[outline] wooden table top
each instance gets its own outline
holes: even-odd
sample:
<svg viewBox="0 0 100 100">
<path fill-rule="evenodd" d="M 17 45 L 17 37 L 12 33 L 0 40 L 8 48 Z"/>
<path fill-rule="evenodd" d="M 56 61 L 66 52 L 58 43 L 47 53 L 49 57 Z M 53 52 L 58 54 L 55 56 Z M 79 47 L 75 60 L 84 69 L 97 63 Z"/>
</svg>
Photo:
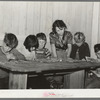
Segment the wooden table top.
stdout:
<svg viewBox="0 0 100 100">
<path fill-rule="evenodd" d="M 76 69 L 80 69 L 95 68 L 99 68 L 100 67 L 100 63 L 92 62 L 81 61 L 77 62 L 64 62 L 66 61 L 62 62 L 64 61 L 60 62 L 38 62 L 32 61 L 34 62 L 30 61 L 22 61 L 16 62 L 10 61 L 12 62 L 0 62 L 0 68 L 3 68 L 10 71 L 17 72 L 22 72 L 26 73 L 27 72 L 40 72 L 44 71 L 57 70 L 61 70 Z"/>
</svg>

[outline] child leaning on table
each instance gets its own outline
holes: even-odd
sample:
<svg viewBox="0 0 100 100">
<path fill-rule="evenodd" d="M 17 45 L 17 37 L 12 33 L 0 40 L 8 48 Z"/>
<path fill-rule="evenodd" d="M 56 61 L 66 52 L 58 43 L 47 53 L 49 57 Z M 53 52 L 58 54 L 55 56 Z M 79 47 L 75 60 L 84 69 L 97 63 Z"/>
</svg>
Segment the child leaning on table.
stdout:
<svg viewBox="0 0 100 100">
<path fill-rule="evenodd" d="M 94 71 L 93 72 L 94 74 L 90 77 L 91 78 L 86 80 L 87 84 L 86 82 L 86 88 L 100 88 L 100 68 L 98 68 Z M 94 46 L 94 50 L 95 54 L 97 57 L 97 61 L 100 62 L 100 44 L 95 44 Z"/>
<path fill-rule="evenodd" d="M 34 35 L 28 35 L 25 39 L 24 43 L 23 44 L 25 47 L 29 52 L 27 57 L 25 58 L 28 60 L 35 60 L 36 59 L 36 55 L 35 52 L 38 47 L 39 44 L 38 43 L 37 37 Z"/>
<path fill-rule="evenodd" d="M 72 47 L 72 37 L 73 39 L 71 32 L 65 30 L 67 30 L 67 27 L 63 20 L 55 20 L 53 24 L 52 25 L 52 31 L 49 35 L 50 37 L 50 41 L 51 49 L 53 57 L 55 57 L 59 59 L 60 59 L 60 58 L 65 60 L 66 59 L 70 57 L 70 55 Z"/>
<path fill-rule="evenodd" d="M 83 60 L 87 59 L 84 57 L 87 57 L 85 56 L 90 57 L 90 50 L 88 45 L 85 41 L 85 37 L 84 33 L 80 32 L 76 32 L 74 35 L 74 39 L 75 43 L 72 45 L 72 49 L 70 57 L 77 60 Z"/>
<path fill-rule="evenodd" d="M 52 25 L 52 32 L 49 34 L 50 38 L 50 42 L 52 54 L 52 56 L 58 59 L 64 60 L 69 59 L 72 47 L 72 37 L 73 39 L 71 32 L 67 31 L 66 32 L 67 27 L 63 20 L 55 20 L 53 24 Z M 59 76 L 54 75 L 53 79 L 51 81 L 52 84 L 51 85 L 52 88 L 59 89 L 63 88 L 63 82 L 64 84 L 63 79 L 64 79 L 63 75 L 57 75 Z"/>
<path fill-rule="evenodd" d="M 25 59 L 29 60 L 34 61 L 37 59 L 37 54 L 38 56 L 38 58 L 40 58 L 44 55 L 40 55 L 40 56 L 36 53 L 38 49 L 39 50 L 38 46 L 39 47 L 39 45 L 38 40 L 36 36 L 34 35 L 30 35 L 28 36 L 27 36 L 24 42 L 24 45 L 26 49 L 30 52 L 29 56 Z M 46 79 L 42 74 L 40 74 L 36 77 L 28 77 L 28 85 L 27 83 L 28 88 L 39 89 L 49 89 L 49 85 L 50 86 L 48 81 Z M 40 46 L 41 48 L 42 46 L 43 45 Z M 29 76 L 31 76 L 30 74 Z"/>
<path fill-rule="evenodd" d="M 18 44 L 18 41 L 16 36 L 12 33 L 5 33 L 5 35 L 3 41 L 2 46 L 0 46 L 0 61 L 4 62 L 12 60 L 25 60 L 25 58 L 16 48 Z M 8 88 L 6 87 L 8 83 L 8 81 L 7 83 L 8 79 L 8 72 L 4 71 L 5 70 L 0 70 L 0 80 L 3 82 L 0 82 L 0 88 Z"/>
</svg>

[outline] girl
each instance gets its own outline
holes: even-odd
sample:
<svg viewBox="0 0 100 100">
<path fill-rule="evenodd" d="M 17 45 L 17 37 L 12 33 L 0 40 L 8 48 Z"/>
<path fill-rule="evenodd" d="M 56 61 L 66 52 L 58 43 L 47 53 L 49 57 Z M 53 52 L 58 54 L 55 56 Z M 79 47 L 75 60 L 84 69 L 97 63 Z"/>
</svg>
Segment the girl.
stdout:
<svg viewBox="0 0 100 100">
<path fill-rule="evenodd" d="M 53 23 L 52 28 L 52 32 L 50 34 L 50 40 L 52 55 L 53 57 L 64 60 L 68 59 L 70 56 L 72 44 L 72 36 L 71 32 L 65 30 L 67 29 L 67 28 L 65 23 L 61 20 L 57 20 Z M 54 76 L 52 80 L 50 81 L 53 83 L 52 87 L 55 88 L 63 88 L 63 77 L 61 76 Z"/>
<path fill-rule="evenodd" d="M 50 39 L 51 49 L 53 56 L 54 57 L 64 59 L 62 58 L 69 58 L 70 56 L 72 45 L 71 46 L 72 42 L 72 36 L 71 32 L 65 30 L 67 29 L 67 28 L 65 23 L 61 20 L 57 20 L 53 23 L 52 28 L 52 32 L 50 34 Z M 63 55 L 60 55 L 61 54 Z M 66 54 L 66 57 L 65 56 Z"/>
</svg>

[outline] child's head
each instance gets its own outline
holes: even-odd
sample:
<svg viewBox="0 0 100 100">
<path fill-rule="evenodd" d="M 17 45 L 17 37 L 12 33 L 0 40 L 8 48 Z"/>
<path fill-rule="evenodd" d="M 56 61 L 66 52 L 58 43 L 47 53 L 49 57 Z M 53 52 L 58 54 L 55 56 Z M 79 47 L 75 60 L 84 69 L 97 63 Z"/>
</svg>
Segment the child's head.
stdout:
<svg viewBox="0 0 100 100">
<path fill-rule="evenodd" d="M 73 36 L 72 35 L 70 31 L 65 31 L 62 38 L 63 40 L 63 42 L 65 45 L 68 44 L 69 41 L 72 41 Z"/>
<path fill-rule="evenodd" d="M 74 35 L 75 44 L 76 43 L 81 43 L 85 42 L 85 37 L 84 33 L 80 32 L 76 32 Z"/>
<path fill-rule="evenodd" d="M 100 44 L 96 44 L 95 46 L 94 44 L 94 51 L 98 59 L 100 59 Z"/>
<path fill-rule="evenodd" d="M 12 33 L 5 33 L 5 34 L 2 47 L 4 52 L 6 53 L 11 51 L 12 49 L 16 48 L 18 44 L 18 40 L 16 36 Z"/>
<path fill-rule="evenodd" d="M 46 35 L 43 33 L 38 33 L 36 36 L 38 40 L 39 45 L 38 49 L 43 49 L 45 47 L 47 40 Z"/>
<path fill-rule="evenodd" d="M 34 51 L 37 47 L 38 49 L 38 41 L 36 36 L 34 35 L 30 35 L 28 36 L 27 36 L 24 42 L 24 45 L 26 49 L 28 49 L 29 52 Z"/>
<path fill-rule="evenodd" d="M 63 20 L 57 20 L 53 23 L 52 27 L 52 31 L 55 33 L 57 33 L 57 34 L 62 36 L 66 28 L 67 28 L 65 22 L 64 24 Z"/>
</svg>

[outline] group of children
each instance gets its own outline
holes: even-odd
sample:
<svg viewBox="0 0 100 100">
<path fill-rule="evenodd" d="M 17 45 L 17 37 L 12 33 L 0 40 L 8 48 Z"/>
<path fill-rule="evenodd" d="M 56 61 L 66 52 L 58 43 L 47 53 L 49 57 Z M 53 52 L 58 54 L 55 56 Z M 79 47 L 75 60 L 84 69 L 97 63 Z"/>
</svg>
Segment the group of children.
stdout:
<svg viewBox="0 0 100 100">
<path fill-rule="evenodd" d="M 70 31 L 67 31 L 67 27 L 63 20 L 57 20 L 53 23 L 52 27 L 52 31 L 49 35 L 51 48 L 51 52 L 45 47 L 47 42 L 47 39 L 45 33 L 38 33 L 35 35 L 28 35 L 24 41 L 23 45 L 30 53 L 31 54 L 27 57 L 23 57 L 25 56 L 19 52 L 18 51 L 16 48 L 18 44 L 18 42 L 17 38 L 14 34 L 10 33 L 6 33 L 4 38 L 2 46 L 0 48 L 0 60 L 4 61 L 17 60 L 35 60 L 48 59 L 55 58 L 53 59 L 68 60 L 66 59 L 86 60 L 87 55 L 89 57 L 90 57 L 90 53 L 89 46 L 85 41 L 85 37 L 84 33 L 80 32 L 76 32 L 74 35 L 74 37 Z M 29 79 L 29 80 L 31 84 L 27 84 L 32 86 L 28 86 L 28 88 L 48 88 L 63 88 L 63 75 L 61 76 L 62 75 L 54 76 L 56 75 L 49 77 L 45 77 L 42 75 L 41 75 L 36 78 Z M 8 73 L 2 70 L 0 70 L 0 79 L 7 80 L 8 78 Z M 95 50 L 97 57 L 100 58 L 100 57 L 98 54 L 99 51 L 100 53 L 100 45 L 98 45 Z M 4 88 L 6 87 L 2 86 L 0 88 Z M 73 38 L 74 38 L 74 45 L 73 42 Z M 35 82 L 32 83 L 32 81 L 33 81 Z M 40 84 L 44 83 L 43 84 L 43 85 Z M 40 81 L 41 78 L 41 83 Z M 36 81 L 36 84 L 33 83 L 35 83 Z"/>
</svg>

